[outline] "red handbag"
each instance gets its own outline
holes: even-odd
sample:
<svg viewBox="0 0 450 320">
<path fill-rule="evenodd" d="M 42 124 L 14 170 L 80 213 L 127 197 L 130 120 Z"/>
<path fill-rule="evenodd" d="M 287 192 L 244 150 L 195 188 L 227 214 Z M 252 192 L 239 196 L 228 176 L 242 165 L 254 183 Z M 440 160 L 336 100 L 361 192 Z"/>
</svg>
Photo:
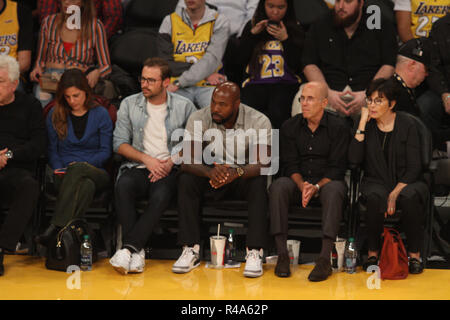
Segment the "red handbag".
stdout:
<svg viewBox="0 0 450 320">
<path fill-rule="evenodd" d="M 382 249 L 379 261 L 379 266 L 381 275 L 381 279 L 389 279 L 394 280 L 403 279 L 407 278 L 409 272 L 408 267 L 408 259 L 405 247 L 398 231 L 394 229 L 385 227 L 383 237 L 384 235 L 384 240 Z"/>
</svg>

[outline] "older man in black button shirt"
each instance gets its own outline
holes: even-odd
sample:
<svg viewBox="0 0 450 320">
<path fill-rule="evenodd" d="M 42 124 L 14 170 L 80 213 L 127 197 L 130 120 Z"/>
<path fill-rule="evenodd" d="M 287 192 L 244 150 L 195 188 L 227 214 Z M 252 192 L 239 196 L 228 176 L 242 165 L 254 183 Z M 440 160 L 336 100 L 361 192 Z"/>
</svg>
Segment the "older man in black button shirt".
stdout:
<svg viewBox="0 0 450 320">
<path fill-rule="evenodd" d="M 322 228 L 323 232 L 322 249 L 315 267 L 309 276 L 310 281 L 323 281 L 331 274 L 330 255 L 339 229 L 342 216 L 342 210 L 347 191 L 347 187 L 344 181 L 344 176 L 346 169 L 347 150 L 350 138 L 350 131 L 342 118 L 324 111 L 327 104 L 327 86 L 322 82 L 310 82 L 305 85 L 300 98 L 302 106 L 303 113 L 288 120 L 283 124 L 280 134 L 280 157 L 284 176 L 273 182 L 270 188 L 269 200 L 270 204 L 271 233 L 274 237 L 278 253 L 278 260 L 275 272 L 276 276 L 285 277 L 290 275 L 289 266 L 289 260 L 286 243 L 288 231 L 288 212 L 290 204 L 301 204 L 305 208 L 313 197 L 319 197 L 322 207 Z"/>
<path fill-rule="evenodd" d="M 16 244 L 20 239 L 37 203 L 39 192 L 39 184 L 33 177 L 33 171 L 39 156 L 43 154 L 45 150 L 46 134 L 41 105 L 38 100 L 26 94 L 15 92 L 19 82 L 19 64 L 13 57 L 0 55 L 0 194 L 1 204 L 5 203 L 9 204 L 9 211 L 0 231 L 0 276 L 4 273 L 3 261 L 3 250 L 15 251 Z"/>
<path fill-rule="evenodd" d="M 375 78 L 388 78 L 393 74 L 397 49 L 394 26 L 388 21 L 381 18 L 380 29 L 369 29 L 372 16 L 365 14 L 364 0 L 336 0 L 334 10 L 316 23 L 312 25 L 306 37 L 303 55 L 304 73 L 308 81 L 314 81 L 325 82 L 328 86 L 328 98 L 330 107 L 346 116 L 357 114 L 365 103 L 365 90 L 371 80 Z"/>
</svg>

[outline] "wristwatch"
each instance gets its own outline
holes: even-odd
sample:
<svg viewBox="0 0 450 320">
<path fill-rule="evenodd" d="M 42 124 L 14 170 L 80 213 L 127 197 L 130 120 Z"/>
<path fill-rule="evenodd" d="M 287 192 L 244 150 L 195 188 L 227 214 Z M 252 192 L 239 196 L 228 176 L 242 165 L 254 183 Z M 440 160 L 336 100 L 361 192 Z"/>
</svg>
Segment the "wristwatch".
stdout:
<svg viewBox="0 0 450 320">
<path fill-rule="evenodd" d="M 359 130 L 359 128 L 356 132 L 356 134 L 365 134 L 365 131 Z"/>
<path fill-rule="evenodd" d="M 178 79 L 174 81 L 173 84 L 174 85 L 178 87 L 179 88 L 180 88 L 180 84 Z"/>
<path fill-rule="evenodd" d="M 244 174 L 245 173 L 243 168 L 239 167 L 237 167 L 236 170 L 239 177 L 243 176 Z"/>
<path fill-rule="evenodd" d="M 320 187 L 319 184 L 315 184 L 314 186 L 316 187 L 318 192 L 320 191 Z"/>
<path fill-rule="evenodd" d="M 11 159 L 13 159 L 13 155 L 14 156 L 12 151 L 10 150 L 8 150 L 5 154 L 6 158 Z"/>
</svg>

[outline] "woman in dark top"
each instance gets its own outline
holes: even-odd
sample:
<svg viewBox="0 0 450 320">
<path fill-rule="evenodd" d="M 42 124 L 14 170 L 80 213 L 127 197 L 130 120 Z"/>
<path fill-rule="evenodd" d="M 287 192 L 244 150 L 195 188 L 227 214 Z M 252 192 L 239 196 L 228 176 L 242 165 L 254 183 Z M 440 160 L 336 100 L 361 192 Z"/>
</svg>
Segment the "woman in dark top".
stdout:
<svg viewBox="0 0 450 320">
<path fill-rule="evenodd" d="M 246 80 L 242 83 L 241 101 L 246 104 L 265 113 L 271 121 L 274 128 L 280 128 L 282 123 L 290 117 L 292 101 L 298 90 L 301 81 L 298 75 L 301 71 L 301 63 L 300 59 L 305 35 L 302 28 L 296 19 L 292 0 L 261 0 L 251 21 L 245 27 L 240 42 L 240 57 L 242 64 L 246 66 Z"/>
<path fill-rule="evenodd" d="M 358 128 L 350 144 L 349 151 L 349 163 L 359 164 L 363 163 L 364 176 L 361 188 L 362 196 L 367 200 L 367 219 L 369 248 L 368 260 L 364 265 L 365 269 L 378 262 L 384 218 L 395 213 L 397 206 L 402 209 L 401 221 L 407 238 L 409 257 L 409 272 L 415 274 L 421 273 L 423 269 L 419 251 L 423 237 L 424 214 L 428 193 L 426 184 L 422 181 L 421 147 L 418 133 L 414 120 L 404 113 L 395 111 L 396 100 L 398 88 L 392 79 L 379 79 L 372 81 L 367 90 L 367 108 L 362 108 L 361 117 Z"/>
<path fill-rule="evenodd" d="M 96 192 L 107 188 L 110 182 L 109 174 L 102 168 L 112 152 L 112 123 L 108 111 L 103 107 L 94 105 L 92 90 L 83 72 L 77 68 L 65 71 L 58 85 L 56 96 L 56 102 L 54 107 L 47 116 L 48 148 L 49 165 L 54 171 L 54 181 L 55 187 L 58 192 L 54 214 L 49 227 L 44 233 L 34 239 L 39 243 L 46 245 L 59 229 L 69 223 L 72 219 L 82 217 L 91 203 Z"/>
</svg>

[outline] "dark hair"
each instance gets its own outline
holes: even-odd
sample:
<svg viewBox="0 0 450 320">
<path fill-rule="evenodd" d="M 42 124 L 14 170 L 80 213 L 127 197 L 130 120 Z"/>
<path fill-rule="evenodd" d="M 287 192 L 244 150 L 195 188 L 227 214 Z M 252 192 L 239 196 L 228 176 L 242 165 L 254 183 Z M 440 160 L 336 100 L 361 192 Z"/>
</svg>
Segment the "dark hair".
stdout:
<svg viewBox="0 0 450 320">
<path fill-rule="evenodd" d="M 377 78 L 379 79 L 372 80 L 369 85 L 366 91 L 366 96 L 369 97 L 375 92 L 377 92 L 380 97 L 381 95 L 387 98 L 389 102 L 397 100 L 399 95 L 400 89 L 397 82 L 392 78 L 384 79 L 386 78 Z"/>
<path fill-rule="evenodd" d="M 299 23 L 296 18 L 293 0 L 285 0 L 287 6 L 287 10 L 285 15 L 282 20 L 287 30 L 290 39 L 294 39 L 296 45 L 301 46 L 303 45 L 304 37 L 304 31 Z M 263 50 L 264 46 L 266 42 L 275 39 L 264 29 L 259 35 L 260 40 L 253 51 L 252 56 L 250 60 L 249 67 L 249 74 L 254 77 L 258 74 L 259 70 L 259 57 Z M 265 4 L 267 0 L 260 0 L 251 22 L 253 27 L 259 22 L 268 18 L 266 14 L 265 8 Z"/>
<path fill-rule="evenodd" d="M 151 58 L 147 58 L 144 62 L 143 66 L 146 67 L 159 67 L 161 73 L 161 77 L 163 81 L 164 80 L 171 77 L 171 72 L 167 61 L 161 58 L 157 57 L 153 57 Z"/>
<path fill-rule="evenodd" d="M 78 69 L 69 69 L 64 72 L 59 82 L 55 96 L 55 104 L 52 116 L 52 124 L 59 138 L 62 140 L 67 136 L 67 117 L 71 109 L 64 95 L 67 88 L 74 87 L 85 92 L 86 96 L 85 106 L 88 110 L 92 108 L 96 105 L 94 103 L 93 92 L 84 73 Z"/>
</svg>

